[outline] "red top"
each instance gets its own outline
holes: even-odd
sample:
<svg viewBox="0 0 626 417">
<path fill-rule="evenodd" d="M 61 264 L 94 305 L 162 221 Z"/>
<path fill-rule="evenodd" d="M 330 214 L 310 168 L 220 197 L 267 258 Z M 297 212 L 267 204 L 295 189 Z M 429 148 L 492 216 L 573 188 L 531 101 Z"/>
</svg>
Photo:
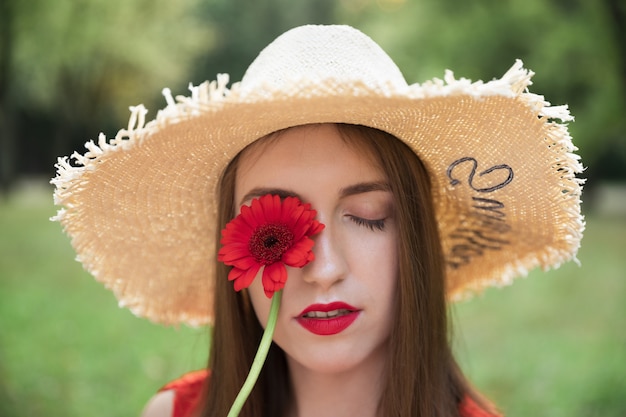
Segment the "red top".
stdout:
<svg viewBox="0 0 626 417">
<path fill-rule="evenodd" d="M 191 417 L 192 413 L 199 404 L 204 384 L 208 376 L 208 371 L 205 369 L 191 372 L 190 372 L 164 386 L 160 391 L 173 390 L 175 394 L 172 417 Z"/>
<path fill-rule="evenodd" d="M 172 417 L 191 417 L 193 411 L 199 405 L 204 385 L 209 375 L 207 369 L 187 373 L 180 378 L 169 383 L 161 389 L 161 391 L 174 390 L 175 396 Z M 487 412 L 482 409 L 469 397 L 465 397 L 463 401 L 459 406 L 459 410 L 462 417 L 498 417 L 498 416 Z"/>
</svg>

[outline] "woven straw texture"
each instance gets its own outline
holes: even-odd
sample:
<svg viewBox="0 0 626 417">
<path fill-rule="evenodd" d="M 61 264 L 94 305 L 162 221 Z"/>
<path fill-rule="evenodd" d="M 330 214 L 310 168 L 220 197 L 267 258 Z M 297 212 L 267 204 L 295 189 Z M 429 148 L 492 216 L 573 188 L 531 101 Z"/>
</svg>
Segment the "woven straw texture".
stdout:
<svg viewBox="0 0 626 417">
<path fill-rule="evenodd" d="M 229 77 L 221 73 L 215 81 L 191 88 L 191 97 L 174 97 L 164 89 L 167 105 L 148 123 L 144 106 L 132 107 L 129 125 L 110 140 L 101 135 L 97 142 L 86 143 L 87 152 L 58 159 L 55 202 L 62 207 L 55 218 L 62 224 L 85 268 L 114 292 L 121 305 L 129 308 L 136 314 L 161 323 L 207 324 L 212 322 L 215 252 L 216 184 L 227 163 L 248 144 L 269 133 L 288 127 L 311 123 L 339 122 L 364 125 L 387 131 L 407 143 L 425 163 L 434 185 L 436 211 L 447 264 L 448 296 L 454 301 L 492 285 L 503 285 L 537 267 L 551 268 L 575 257 L 585 227 L 580 211 L 581 182 L 575 175 L 583 170 L 564 122 L 572 120 L 566 106 L 551 106 L 540 96 L 527 92 L 532 74 L 518 60 L 502 78 L 485 83 L 453 78 L 453 74 L 421 84 L 408 85 L 397 67 L 378 45 L 359 31 L 345 26 L 303 26 L 285 33 L 261 52 L 240 83 L 227 87 Z"/>
</svg>

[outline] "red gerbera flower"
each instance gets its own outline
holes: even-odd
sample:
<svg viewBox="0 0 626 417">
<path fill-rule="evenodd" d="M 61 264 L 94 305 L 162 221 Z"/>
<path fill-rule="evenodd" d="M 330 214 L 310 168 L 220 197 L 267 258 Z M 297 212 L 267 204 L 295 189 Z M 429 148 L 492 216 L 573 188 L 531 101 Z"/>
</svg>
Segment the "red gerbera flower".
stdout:
<svg viewBox="0 0 626 417">
<path fill-rule="evenodd" d="M 262 281 L 266 297 L 271 298 L 274 292 L 282 289 L 287 279 L 286 265 L 294 267 L 302 267 L 314 259 L 312 248 L 314 243 L 310 236 L 319 233 L 325 226 L 315 219 L 316 211 L 311 209 L 309 204 L 303 204 L 297 197 L 288 197 L 282 200 L 278 195 L 267 195 L 252 200 L 251 206 L 242 206 L 240 214 L 226 225 L 222 232 L 221 247 L 218 253 L 218 260 L 233 267 L 228 276 L 229 281 L 234 281 L 234 287 L 237 292 L 251 284 L 261 267 L 264 267 Z"/>
</svg>

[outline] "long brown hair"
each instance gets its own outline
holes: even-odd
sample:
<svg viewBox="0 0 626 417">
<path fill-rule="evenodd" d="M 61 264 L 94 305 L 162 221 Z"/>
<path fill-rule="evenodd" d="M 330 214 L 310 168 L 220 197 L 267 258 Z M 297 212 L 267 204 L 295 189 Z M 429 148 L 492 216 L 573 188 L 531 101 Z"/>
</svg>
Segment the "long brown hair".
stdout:
<svg viewBox="0 0 626 417">
<path fill-rule="evenodd" d="M 383 392 L 378 413 L 383 416 L 459 416 L 459 402 L 467 395 L 481 403 L 463 376 L 453 357 L 449 340 L 448 317 L 445 296 L 445 269 L 432 200 L 431 184 L 426 169 L 415 153 L 406 145 L 388 133 L 363 126 L 336 124 L 337 129 L 344 140 L 353 144 L 376 162 L 386 176 L 395 200 L 398 233 L 399 274 L 394 323 L 391 332 Z M 215 317 L 209 366 L 212 374 L 207 389 L 202 417 L 222 417 L 226 415 L 246 377 L 261 338 L 262 330 L 245 292 L 235 293 L 227 280 L 228 268 L 219 263 L 216 276 Z M 282 416 L 293 398 L 285 356 L 281 349 L 273 344 L 262 372 L 252 393 L 241 412 L 241 417 Z M 221 179 L 218 190 L 218 231 L 222 229 L 235 213 L 234 200 L 235 181 L 240 153 L 227 167 Z"/>
</svg>

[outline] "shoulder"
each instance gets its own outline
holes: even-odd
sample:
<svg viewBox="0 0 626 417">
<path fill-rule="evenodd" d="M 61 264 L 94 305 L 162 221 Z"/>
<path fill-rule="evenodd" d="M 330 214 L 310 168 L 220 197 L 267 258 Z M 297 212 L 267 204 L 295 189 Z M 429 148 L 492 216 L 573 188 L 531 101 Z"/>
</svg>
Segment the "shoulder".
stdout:
<svg viewBox="0 0 626 417">
<path fill-rule="evenodd" d="M 162 391 L 153 396 L 142 411 L 141 417 L 172 417 L 175 397 L 175 391 L 171 390 L 165 390 L 167 391 Z"/>
<path fill-rule="evenodd" d="M 190 372 L 167 384 L 148 402 L 142 413 L 141 417 L 187 417 L 192 415 L 198 408 L 201 402 L 203 392 L 203 388 L 208 380 L 210 374 L 206 369 Z"/>
</svg>

